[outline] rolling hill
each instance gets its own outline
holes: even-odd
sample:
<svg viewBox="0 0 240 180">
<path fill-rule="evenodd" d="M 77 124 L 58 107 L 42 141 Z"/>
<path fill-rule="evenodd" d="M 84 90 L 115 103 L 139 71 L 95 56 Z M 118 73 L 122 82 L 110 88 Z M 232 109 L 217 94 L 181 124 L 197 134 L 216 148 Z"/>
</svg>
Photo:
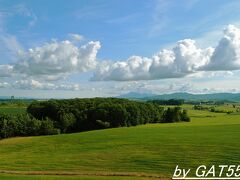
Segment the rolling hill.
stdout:
<svg viewBox="0 0 240 180">
<path fill-rule="evenodd" d="M 209 100 L 224 101 L 222 100 L 228 101 L 239 102 L 240 100 L 240 93 L 222 93 L 204 94 L 199 94 L 181 93 L 163 94 L 161 95 L 145 94 L 141 94 L 132 92 L 130 93 L 121 95 L 117 97 L 132 99 L 151 100 L 155 100 L 159 99 L 163 100 L 176 99 L 182 99 L 190 101 Z"/>
<path fill-rule="evenodd" d="M 150 98 L 157 95 L 149 93 L 142 93 L 134 92 L 131 92 L 117 96 L 117 98 L 133 99 L 139 99 L 146 98 Z"/>
<path fill-rule="evenodd" d="M 194 168 L 202 164 L 206 165 L 217 164 L 238 164 L 240 157 L 240 148 L 239 144 L 240 128 L 240 115 L 236 114 L 228 115 L 225 113 L 214 113 L 206 111 L 191 110 L 191 106 L 186 106 L 193 120 L 189 123 L 159 124 L 151 124 L 134 127 L 109 129 L 70 134 L 66 134 L 50 136 L 28 137 L 24 137 L 5 139 L 0 141 L 0 178 L 9 179 L 15 177 L 25 179 L 34 175 L 40 179 L 51 179 L 61 177 L 60 179 L 84 177 L 80 179 L 148 179 L 155 177 L 162 177 L 162 179 L 169 179 L 176 165 L 187 168 Z"/>
</svg>

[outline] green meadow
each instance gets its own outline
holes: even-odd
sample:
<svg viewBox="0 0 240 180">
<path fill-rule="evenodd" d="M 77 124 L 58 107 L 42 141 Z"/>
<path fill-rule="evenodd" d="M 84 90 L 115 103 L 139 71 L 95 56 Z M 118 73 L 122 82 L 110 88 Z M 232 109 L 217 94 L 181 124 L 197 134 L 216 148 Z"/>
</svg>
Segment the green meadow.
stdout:
<svg viewBox="0 0 240 180">
<path fill-rule="evenodd" d="M 26 108 L 24 107 L 0 107 L 0 113 L 15 114 L 23 113 L 26 112 Z"/>
<path fill-rule="evenodd" d="M 0 113 L 13 114 L 25 113 L 26 111 L 26 109 L 28 105 L 28 103 L 13 103 L 9 102 L 5 103 L 1 102 L 3 103 L 0 103 Z"/>
<path fill-rule="evenodd" d="M 191 105 L 184 105 L 183 108 L 187 109 L 191 118 L 191 122 L 187 123 L 157 124 L 150 124 L 133 127 L 128 127 L 91 131 L 79 133 L 48 136 L 28 137 L 19 137 L 0 140 L 0 179 L 85 179 L 143 179 L 159 178 L 162 179 L 170 179 L 177 164 L 182 168 L 195 168 L 201 165 L 239 164 L 240 156 L 240 145 L 239 141 L 240 133 L 240 114 L 236 113 L 231 114 L 211 112 L 204 110 L 193 110 Z M 215 108 L 234 110 L 231 105 L 222 105 Z M 6 110 L 16 112 L 15 109 L 5 109 Z M 1 107 L 0 111 L 5 111 Z M 22 107 L 19 112 L 23 111 Z"/>
</svg>

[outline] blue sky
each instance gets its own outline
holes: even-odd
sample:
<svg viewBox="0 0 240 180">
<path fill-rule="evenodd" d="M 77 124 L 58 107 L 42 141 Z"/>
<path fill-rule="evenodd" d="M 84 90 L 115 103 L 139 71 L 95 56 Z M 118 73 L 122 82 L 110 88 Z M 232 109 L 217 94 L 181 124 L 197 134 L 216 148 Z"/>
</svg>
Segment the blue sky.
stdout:
<svg viewBox="0 0 240 180">
<path fill-rule="evenodd" d="M 0 51 L 1 55 L 0 68 L 0 93 L 6 95 L 44 97 L 76 97 L 113 96 L 132 91 L 157 93 L 155 94 L 183 91 L 196 93 L 227 92 L 240 92 L 240 86 L 236 85 L 239 81 L 239 73 L 240 61 L 238 57 L 239 51 L 240 13 L 239 15 L 240 1 L 231 0 L 184 0 L 180 1 L 176 0 L 114 0 L 110 1 L 104 0 L 43 0 L 39 1 L 29 0 L 0 0 Z M 223 89 L 222 83 L 227 84 Z M 167 52 L 161 51 L 168 48 Z"/>
<path fill-rule="evenodd" d="M 240 2 L 220 0 L 202 1 L 197 0 L 169 1 L 164 0 L 160 1 L 148 1 L 142 0 L 124 1 L 116 0 L 110 1 L 96 0 L 86 1 L 72 0 L 70 4 L 67 0 L 17 1 L 1 1 L 1 8 L 3 12 L 9 12 L 15 14 L 7 18 L 5 27 L 8 33 L 12 34 L 17 36 L 19 41 L 27 48 L 41 44 L 54 38 L 62 40 L 66 38 L 69 33 L 75 33 L 80 34 L 91 40 L 99 40 L 104 45 L 99 54 L 99 58 L 124 59 L 134 54 L 139 54 L 143 56 L 149 56 L 166 45 L 173 43 L 181 39 L 190 38 L 196 38 L 207 32 L 217 30 L 221 31 L 222 27 L 232 23 L 239 21 L 240 15 L 238 12 Z M 17 6 L 21 7 L 32 14 L 28 17 L 24 17 L 23 13 L 17 13 L 14 10 Z M 31 21 L 34 21 L 34 25 L 27 27 Z M 124 48 L 124 51 L 119 52 L 119 48 Z M 228 5 L 231 9 L 227 9 Z"/>
</svg>

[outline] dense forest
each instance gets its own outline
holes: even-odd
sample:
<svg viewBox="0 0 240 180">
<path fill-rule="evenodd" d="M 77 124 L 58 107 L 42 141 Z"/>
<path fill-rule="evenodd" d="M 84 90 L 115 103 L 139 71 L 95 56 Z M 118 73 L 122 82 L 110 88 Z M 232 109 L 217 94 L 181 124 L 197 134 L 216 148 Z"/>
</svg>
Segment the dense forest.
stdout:
<svg viewBox="0 0 240 180">
<path fill-rule="evenodd" d="M 33 102 L 28 106 L 26 114 L 10 115 L 0 114 L 0 138 L 3 138 L 17 136 L 40 135 L 77 132 L 100 129 L 139 125 L 149 123 L 166 123 L 173 122 L 190 121 L 186 110 L 182 110 L 181 107 L 177 107 L 164 109 L 164 108 L 155 103 L 131 101 L 130 100 L 114 98 L 91 98 L 87 99 L 76 99 L 60 100 L 38 101 Z"/>
</svg>

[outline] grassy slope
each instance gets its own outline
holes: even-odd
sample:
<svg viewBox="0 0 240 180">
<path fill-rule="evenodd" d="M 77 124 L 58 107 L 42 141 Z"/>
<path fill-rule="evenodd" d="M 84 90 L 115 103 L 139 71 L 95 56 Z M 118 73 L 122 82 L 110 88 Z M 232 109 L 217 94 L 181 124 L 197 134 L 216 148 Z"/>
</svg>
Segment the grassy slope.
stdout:
<svg viewBox="0 0 240 180">
<path fill-rule="evenodd" d="M 23 107 L 16 106 L 12 105 L 14 106 L 9 105 L 3 106 L 4 105 L 0 106 L 0 113 L 15 114 L 23 113 L 26 112 L 26 107 L 22 106 Z"/>
<path fill-rule="evenodd" d="M 26 112 L 26 108 L 22 108 L 16 107 L 17 108 L 13 107 L 9 108 L 10 107 L 1 107 L 0 109 L 0 113 L 16 114 L 17 114 Z"/>
<path fill-rule="evenodd" d="M 87 132 L 81 133 L 52 136 L 17 138 L 6 139 L 0 141 L 0 170 L 41 171 L 60 171 L 83 172 L 116 172 L 131 173 L 142 172 L 152 174 L 158 174 L 170 177 L 176 165 L 187 168 L 194 168 L 202 164 L 238 164 L 240 157 L 240 148 L 239 144 L 240 130 L 240 115 L 228 115 L 220 113 L 212 113 L 205 111 L 197 111 L 189 110 L 193 121 L 189 123 L 161 124 L 147 125 L 128 128 L 121 128 Z M 8 175 L 0 175 L 0 178 L 8 179 Z M 50 179 L 56 177 L 50 176 L 44 176 Z M 189 106 L 184 107 L 189 109 Z"/>
</svg>

